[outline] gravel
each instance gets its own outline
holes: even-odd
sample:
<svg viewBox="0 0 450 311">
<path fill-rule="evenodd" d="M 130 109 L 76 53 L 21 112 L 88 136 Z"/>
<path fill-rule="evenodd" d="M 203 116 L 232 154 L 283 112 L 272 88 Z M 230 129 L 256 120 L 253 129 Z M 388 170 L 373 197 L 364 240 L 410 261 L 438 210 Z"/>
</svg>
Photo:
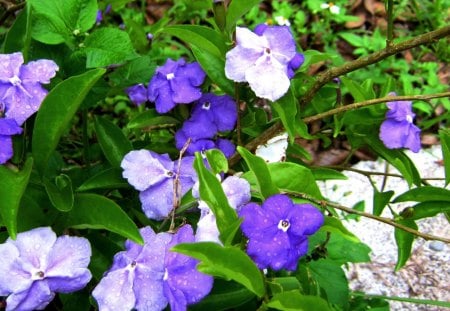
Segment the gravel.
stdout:
<svg viewBox="0 0 450 311">
<path fill-rule="evenodd" d="M 394 230 L 392 226 L 362 217 L 357 221 L 353 220 L 345 221 L 344 225 L 372 249 L 370 263 L 350 264 L 346 272 L 352 290 L 362 291 L 368 294 L 414 298 L 446 301 L 450 301 L 450 249 L 449 245 L 439 241 L 426 241 L 420 237 L 415 240 L 411 257 L 403 268 L 396 272 L 393 271 L 397 260 L 397 249 L 394 237 Z M 365 212 L 372 212 L 373 189 L 368 178 L 361 174 L 350 171 L 343 171 L 349 180 L 327 181 L 320 184 L 324 196 L 331 200 L 345 206 L 351 207 L 361 200 L 365 200 Z M 444 177 L 444 168 L 441 163 L 442 155 L 440 146 L 422 150 L 418 153 L 406 152 L 415 164 L 422 178 Z M 450 236 L 450 228 L 449 223 L 443 215 L 418 221 L 419 231 L 447 238 Z M 372 176 L 372 181 L 379 190 L 385 182 L 384 191 L 395 190 L 394 198 L 409 189 L 407 183 L 401 178 L 394 177 Z M 391 166 L 386 164 L 385 160 L 358 162 L 353 168 L 366 171 L 385 172 L 400 174 Z M 450 310 L 446 308 L 393 301 L 389 301 L 392 310 L 425 310 L 429 311 Z M 414 202 L 403 202 L 398 204 L 390 204 L 391 208 L 398 213 L 406 207 L 411 206 Z M 429 183 L 435 186 L 444 186 L 444 180 L 430 180 Z M 384 209 L 382 216 L 392 218 L 389 208 Z"/>
</svg>

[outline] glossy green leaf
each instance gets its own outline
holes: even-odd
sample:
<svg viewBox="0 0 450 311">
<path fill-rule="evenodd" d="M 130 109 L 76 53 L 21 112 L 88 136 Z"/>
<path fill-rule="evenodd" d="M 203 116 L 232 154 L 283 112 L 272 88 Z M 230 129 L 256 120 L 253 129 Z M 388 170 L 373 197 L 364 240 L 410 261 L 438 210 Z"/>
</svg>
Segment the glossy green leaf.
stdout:
<svg viewBox="0 0 450 311">
<path fill-rule="evenodd" d="M 340 172 L 332 169 L 330 169 L 318 167 L 319 168 L 312 168 L 311 171 L 313 175 L 315 180 L 347 180 L 348 178 L 347 176 Z"/>
<path fill-rule="evenodd" d="M 394 191 L 378 192 L 380 191 L 374 190 L 373 205 L 373 214 L 377 216 L 381 215 L 386 205 L 387 205 L 394 194 Z"/>
<path fill-rule="evenodd" d="M 9 235 L 12 239 L 16 239 L 17 229 L 17 217 L 21 199 L 28 184 L 33 164 L 33 158 L 28 158 L 21 171 L 13 171 L 9 169 L 4 165 L 0 165 L 0 178 L 1 182 L 0 191 L 0 215 L 3 222 L 7 229 Z"/>
<path fill-rule="evenodd" d="M 97 117 L 95 123 L 95 132 L 101 148 L 106 158 L 110 164 L 114 167 L 120 167 L 121 162 L 124 156 L 133 149 L 131 143 L 125 136 L 120 128 L 110 121 L 106 119 L 101 117 Z"/>
<path fill-rule="evenodd" d="M 60 211 L 65 212 L 69 211 L 72 209 L 74 201 L 74 196 L 72 186 L 72 182 L 69 176 L 61 174 L 52 180 L 48 179 L 44 179 L 44 184 L 46 191 L 53 206 Z"/>
<path fill-rule="evenodd" d="M 207 203 L 208 206 L 213 212 L 216 217 L 217 226 L 219 230 L 221 241 L 226 245 L 230 245 L 236 231 L 235 230 L 229 231 L 230 227 L 236 229 L 238 218 L 235 210 L 231 208 L 229 204 L 220 182 L 215 175 L 208 170 L 204 165 L 202 156 L 198 153 L 196 153 L 195 158 L 194 167 L 197 173 L 199 180 L 199 186 L 200 198 Z"/>
<path fill-rule="evenodd" d="M 334 217 L 327 216 L 326 215 L 324 224 L 320 229 L 320 231 L 335 233 L 336 233 L 349 240 L 356 243 L 360 243 L 360 242 L 359 238 L 352 233 L 344 226 L 340 220 Z"/>
<path fill-rule="evenodd" d="M 445 172 L 445 183 L 447 186 L 450 182 L 450 129 L 441 129 L 439 132 L 439 137 L 441 142 L 443 159 Z"/>
<path fill-rule="evenodd" d="M 395 231 L 394 233 L 397 246 L 398 254 L 397 262 L 395 267 L 395 271 L 397 271 L 405 265 L 411 254 L 413 242 L 415 238 L 415 235 L 395 227 Z M 414 220 L 401 220 L 397 222 L 408 227 L 417 231 L 418 227 Z"/>
<path fill-rule="evenodd" d="M 278 310 L 287 311 L 332 311 L 327 302 L 319 296 L 303 295 L 297 290 L 293 291 L 288 291 L 276 294 L 272 298 L 266 305 L 271 308 Z"/>
<path fill-rule="evenodd" d="M 399 214 L 405 219 L 416 220 L 429 217 L 432 217 L 440 213 L 450 213 L 450 201 L 426 201 L 417 204 L 411 207 L 408 207 Z"/>
<path fill-rule="evenodd" d="M 216 174 L 224 172 L 224 173 L 228 172 L 228 161 L 224 154 L 218 149 L 211 149 L 206 151 L 206 157 L 211 168 L 214 174 Z"/>
<path fill-rule="evenodd" d="M 64 214 L 61 218 L 62 226 L 83 229 L 104 229 L 116 233 L 137 243 L 143 244 L 143 240 L 136 225 L 122 209 L 113 201 L 103 196 L 95 194 L 76 194 L 74 204 L 72 210 Z"/>
<path fill-rule="evenodd" d="M 238 145 L 237 150 L 247 164 L 249 168 L 253 173 L 256 178 L 256 184 L 258 192 L 262 195 L 263 198 L 266 198 L 272 195 L 279 193 L 279 191 L 276 186 L 272 179 L 267 163 L 261 158 L 255 155 L 254 155 L 244 148 Z"/>
<path fill-rule="evenodd" d="M 33 131 L 32 148 L 33 156 L 35 160 L 36 167 L 41 175 L 43 175 L 49 159 L 56 147 L 60 138 L 89 91 L 99 78 L 105 73 L 105 69 L 96 69 L 84 73 L 80 75 L 71 77 L 57 85 L 45 98 L 37 114 Z"/>
<path fill-rule="evenodd" d="M 234 83 L 225 76 L 225 61 L 223 57 L 220 57 L 206 50 L 200 49 L 194 46 L 193 45 L 191 49 L 196 59 L 210 79 L 225 92 L 230 95 L 234 95 L 235 91 L 234 87 Z"/>
<path fill-rule="evenodd" d="M 281 121 L 289 136 L 290 143 L 293 144 L 297 133 L 296 128 L 297 103 L 297 101 L 293 94 L 293 92 L 289 89 L 287 93 L 282 97 L 278 100 L 272 103 L 271 105 L 278 115 Z"/>
<path fill-rule="evenodd" d="M 299 281 L 296 277 L 292 276 L 286 276 L 284 277 L 276 277 L 269 280 L 267 280 L 268 285 L 272 294 L 275 294 L 287 291 L 296 290 L 298 290 L 302 288 L 302 287 Z"/>
<path fill-rule="evenodd" d="M 111 189 L 124 188 L 129 187 L 129 184 L 123 179 L 122 174 L 122 168 L 111 168 L 100 172 L 88 179 L 84 182 L 78 187 L 77 191 L 86 191 L 96 189 Z"/>
<path fill-rule="evenodd" d="M 201 242 L 199 243 L 185 243 L 176 245 L 172 250 L 198 259 L 200 262 L 197 268 L 201 272 L 229 280 L 233 280 L 241 284 L 251 291 L 259 297 L 263 296 L 265 292 L 264 282 L 261 273 L 252 260 L 241 250 L 235 247 L 229 246 L 224 247 L 214 242 Z"/>
<path fill-rule="evenodd" d="M 443 188 L 436 187 L 432 186 L 424 186 L 422 187 L 414 188 L 400 195 L 394 199 L 395 203 L 399 202 L 410 201 L 420 202 L 431 201 L 450 201 L 450 190 Z"/>
<path fill-rule="evenodd" d="M 6 35 L 4 43 L 4 52 L 5 54 L 21 51 L 24 57 L 25 62 L 27 62 L 29 48 L 31 40 L 31 15 L 32 13 L 30 5 L 26 5 L 24 9 L 18 14 L 16 19 Z"/>
<path fill-rule="evenodd" d="M 260 0 L 232 0 L 227 10 L 226 21 L 226 29 L 229 33 L 233 32 L 234 29 L 238 20 L 245 14 L 253 7 L 257 5 L 262 1 Z"/>
<path fill-rule="evenodd" d="M 109 76 L 110 80 L 114 86 L 124 88 L 133 85 L 141 83 L 148 83 L 153 75 L 156 68 L 156 63 L 150 55 L 146 55 L 134 59 L 121 66 L 113 71 Z"/>
<path fill-rule="evenodd" d="M 339 77 L 344 85 L 348 89 L 350 93 L 353 97 L 356 103 L 357 102 L 361 102 L 367 100 L 372 99 L 371 94 L 367 92 L 366 91 L 363 86 L 360 85 L 354 81 L 348 78 L 343 77 Z"/>
</svg>

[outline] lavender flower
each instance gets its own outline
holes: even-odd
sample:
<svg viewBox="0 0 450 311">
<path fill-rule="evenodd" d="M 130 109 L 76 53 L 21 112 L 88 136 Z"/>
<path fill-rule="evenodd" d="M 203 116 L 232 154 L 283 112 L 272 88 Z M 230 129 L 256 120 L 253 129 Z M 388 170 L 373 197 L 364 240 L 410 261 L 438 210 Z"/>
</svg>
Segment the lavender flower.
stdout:
<svg viewBox="0 0 450 311">
<path fill-rule="evenodd" d="M 156 109 L 158 113 L 165 113 L 169 111 L 178 104 L 187 104 L 199 99 L 202 95 L 200 87 L 204 80 L 206 75 L 200 66 L 197 62 L 190 63 L 186 63 L 184 59 L 180 59 L 177 61 L 173 61 L 172 59 L 168 59 L 164 65 L 157 68 L 154 75 L 149 84 L 148 91 L 148 97 L 150 101 L 155 102 Z"/>
<path fill-rule="evenodd" d="M 191 119 L 198 123 L 203 122 L 204 119 L 208 119 L 215 127 L 215 132 L 219 132 L 230 131 L 234 129 L 237 119 L 237 111 L 236 102 L 229 95 L 217 95 L 210 93 L 205 94 L 194 104 L 191 115 Z"/>
<path fill-rule="evenodd" d="M 25 232 L 19 233 L 16 240 L 9 239 L 4 243 L 0 245 L 0 296 L 8 296 L 6 310 L 42 310 L 54 299 L 55 292 L 70 293 L 82 289 L 91 280 L 91 274 L 87 267 L 90 261 L 91 251 L 90 245 L 87 239 L 79 237 L 63 236 L 57 238 L 54 232 L 48 227 L 42 227 Z"/>
<path fill-rule="evenodd" d="M 93 295 L 99 306 L 100 311 L 107 310 L 129 310 L 133 309 L 142 310 L 163 310 L 169 303 L 171 310 L 186 310 L 187 306 L 199 301 L 211 291 L 213 281 L 212 277 L 201 273 L 196 270 L 198 261 L 187 256 L 169 251 L 177 243 L 194 242 L 192 228 L 188 225 L 184 225 L 175 234 L 163 233 L 156 234 L 150 227 L 141 228 L 140 232 L 144 239 L 144 245 L 139 245 L 129 240 L 125 243 L 126 250 L 118 253 L 114 257 L 113 265 L 94 290 Z"/>
<path fill-rule="evenodd" d="M 275 270 L 285 269 L 293 271 L 297 268 L 297 264 L 300 257 L 306 254 L 308 247 L 308 241 L 307 236 L 316 232 L 323 224 L 324 218 L 320 211 L 310 204 L 294 204 L 288 196 L 281 194 L 277 194 L 266 199 L 262 205 L 262 209 L 257 203 L 250 203 L 242 207 L 238 215 L 244 219 L 241 228 L 244 233 L 249 239 L 247 247 L 247 252 L 251 258 L 255 261 L 259 268 L 264 269 L 269 267 Z"/>
<path fill-rule="evenodd" d="M 13 155 L 12 135 L 21 134 L 23 129 L 19 126 L 18 126 L 15 120 L 13 119 L 0 118 L 0 164 L 6 163 Z"/>
<path fill-rule="evenodd" d="M 123 175 L 134 188 L 140 191 L 139 195 L 143 210 L 148 218 L 153 219 L 160 220 L 168 216 L 173 207 L 174 180 L 177 178 L 178 161 L 172 161 L 167 154 L 160 155 L 154 152 L 146 150 L 130 151 L 122 161 L 121 166 L 124 170 Z M 181 187 L 180 195 L 183 195 L 192 188 L 197 178 L 195 171 L 192 166 L 194 157 L 185 157 L 181 159 L 180 171 L 178 177 L 180 187 Z"/>
<path fill-rule="evenodd" d="M 414 125 L 413 122 L 415 115 L 412 111 L 412 101 L 395 101 L 387 103 L 388 110 L 386 114 L 386 118 L 381 125 L 379 136 L 386 147 L 390 149 L 403 148 L 407 148 L 414 152 L 418 152 L 421 148 L 420 133 L 420 128 Z M 393 92 L 387 95 L 395 96 L 397 94 Z"/>
<path fill-rule="evenodd" d="M 138 84 L 127 88 L 125 91 L 130 99 L 134 104 L 138 106 L 147 101 L 147 91 L 146 87 L 142 84 Z"/>
<path fill-rule="evenodd" d="M 245 28 L 237 27 L 236 32 L 236 37 L 237 45 L 226 54 L 225 73 L 228 78 L 237 82 L 248 82 L 251 88 L 258 97 L 264 98 L 274 101 L 280 98 L 288 91 L 290 84 L 288 69 L 289 63 L 296 55 L 296 49 L 295 42 L 291 33 L 287 26 L 267 26 L 262 31 L 258 31 L 259 35 Z"/>
<path fill-rule="evenodd" d="M 20 127 L 27 118 L 37 111 L 48 92 L 40 85 L 50 83 L 50 79 L 54 77 L 59 68 L 53 61 L 44 59 L 31 62 L 23 66 L 24 60 L 22 54 L 21 52 L 10 54 L 0 54 L 0 100 L 5 107 L 4 113 L 6 118 L 14 119 Z"/>
</svg>

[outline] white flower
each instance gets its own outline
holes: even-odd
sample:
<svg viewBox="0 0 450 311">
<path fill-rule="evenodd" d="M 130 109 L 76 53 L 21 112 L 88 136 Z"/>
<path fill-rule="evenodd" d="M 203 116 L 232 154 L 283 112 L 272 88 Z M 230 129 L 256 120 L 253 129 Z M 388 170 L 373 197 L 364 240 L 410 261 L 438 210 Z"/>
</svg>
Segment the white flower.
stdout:
<svg viewBox="0 0 450 311">
<path fill-rule="evenodd" d="M 283 26 L 289 26 L 291 25 L 290 21 L 286 18 L 282 16 L 278 16 L 274 17 L 274 19 L 278 25 Z"/>
<path fill-rule="evenodd" d="M 329 3 L 322 3 L 321 6 L 322 9 L 329 9 L 332 14 L 339 14 L 340 12 L 340 7 L 331 2 Z"/>
</svg>

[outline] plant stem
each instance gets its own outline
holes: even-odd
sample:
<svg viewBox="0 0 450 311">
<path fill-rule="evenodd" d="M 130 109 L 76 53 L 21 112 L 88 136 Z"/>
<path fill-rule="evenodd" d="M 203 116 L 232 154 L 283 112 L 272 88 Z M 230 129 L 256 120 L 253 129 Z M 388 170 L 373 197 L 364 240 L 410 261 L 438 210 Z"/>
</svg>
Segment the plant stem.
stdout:
<svg viewBox="0 0 450 311">
<path fill-rule="evenodd" d="M 387 0 L 387 13 L 388 21 L 387 30 L 387 34 L 386 47 L 387 49 L 391 47 L 393 42 L 393 18 L 394 20 L 393 11 L 393 0 Z"/>
</svg>

